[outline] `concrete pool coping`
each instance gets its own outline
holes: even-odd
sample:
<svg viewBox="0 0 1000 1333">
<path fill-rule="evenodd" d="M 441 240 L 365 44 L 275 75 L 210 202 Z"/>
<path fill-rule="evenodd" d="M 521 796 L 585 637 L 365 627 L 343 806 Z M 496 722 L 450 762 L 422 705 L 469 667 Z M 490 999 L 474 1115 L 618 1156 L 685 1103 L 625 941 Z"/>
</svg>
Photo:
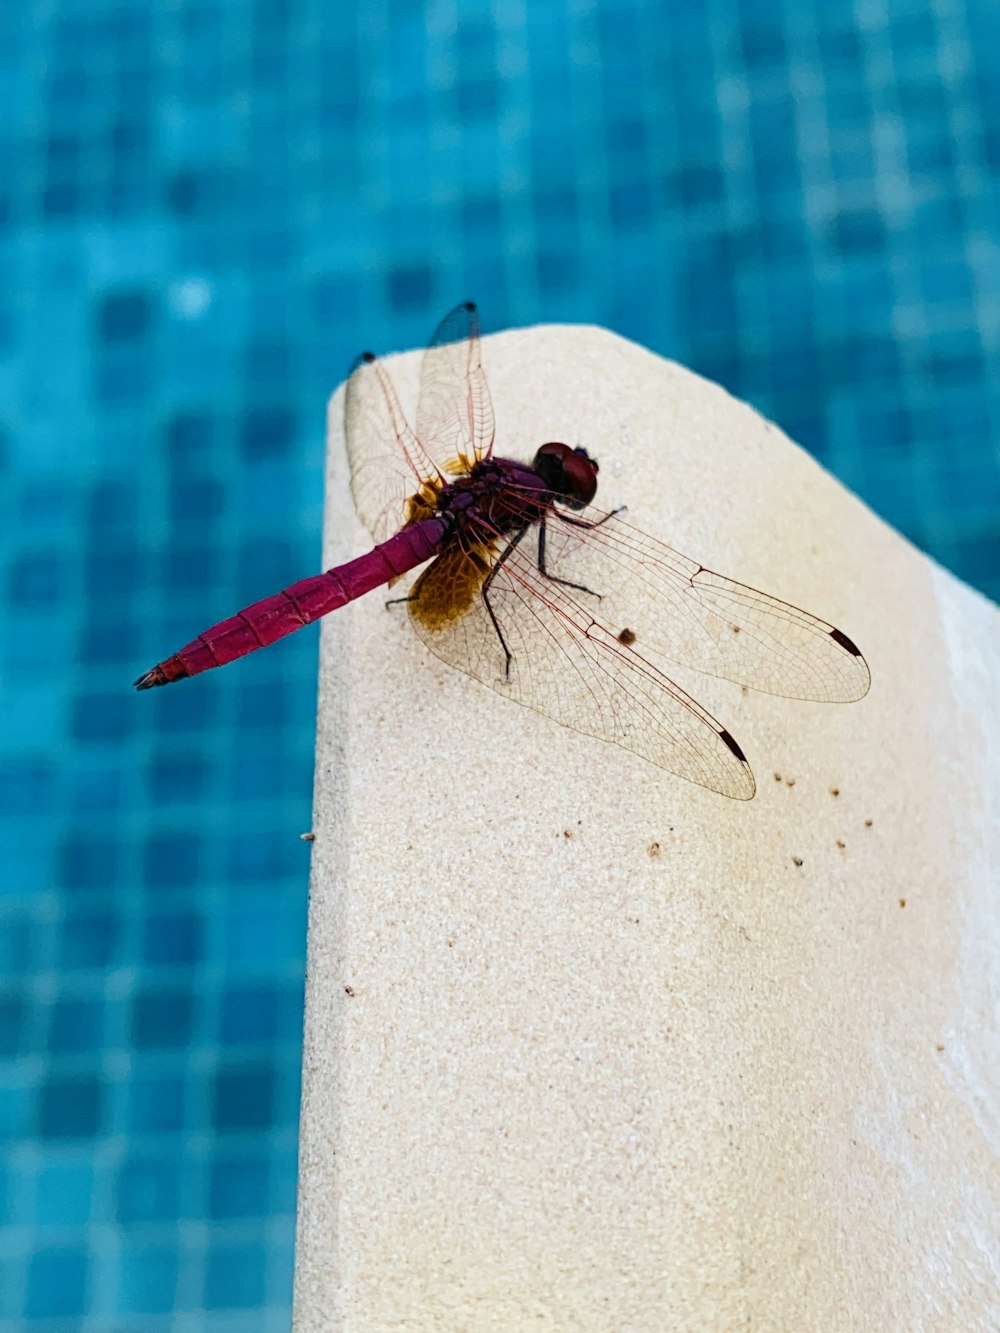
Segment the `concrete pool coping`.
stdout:
<svg viewBox="0 0 1000 1333">
<path fill-rule="evenodd" d="M 601 506 L 627 501 L 630 521 L 701 562 L 818 614 L 857 640 L 873 671 L 870 695 L 846 707 L 768 697 L 679 667 L 674 678 L 732 731 L 753 765 L 759 789 L 753 802 L 733 802 L 512 704 L 436 660 L 377 592 L 323 624 L 301 1139 L 295 1329 L 647 1329 L 983 1326 L 996 1295 L 997 1163 L 997 870 L 1000 859 L 1000 613 L 902 539 L 775 427 L 717 386 L 601 329 L 558 326 L 506 332 L 483 343 L 497 421 L 497 452 L 528 459 L 544 439 L 585 445 L 601 462 Z M 371 545 L 351 511 L 338 391 L 330 404 L 325 565 L 339 563 Z M 408 410 L 416 393 L 419 355 L 405 354 L 389 366 Z"/>
</svg>

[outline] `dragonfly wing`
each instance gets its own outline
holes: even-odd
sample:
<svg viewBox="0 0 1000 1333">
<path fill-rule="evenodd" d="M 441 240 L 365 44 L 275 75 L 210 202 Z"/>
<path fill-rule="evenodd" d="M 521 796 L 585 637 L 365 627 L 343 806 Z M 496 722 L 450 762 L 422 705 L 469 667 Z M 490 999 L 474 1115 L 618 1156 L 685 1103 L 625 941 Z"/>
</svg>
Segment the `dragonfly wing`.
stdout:
<svg viewBox="0 0 1000 1333">
<path fill-rule="evenodd" d="M 855 644 L 836 627 L 788 603 L 712 571 L 633 527 L 616 514 L 588 531 L 572 525 L 576 519 L 556 514 L 547 522 L 546 562 L 549 573 L 588 587 L 601 596 L 598 607 L 603 620 L 631 634 L 636 650 L 646 656 L 690 667 L 776 696 L 829 702 L 850 702 L 865 696 L 871 682 L 868 666 Z M 589 522 L 602 516 L 587 514 L 584 519 Z"/>
<path fill-rule="evenodd" d="M 478 309 L 470 302 L 456 307 L 442 320 L 423 355 L 420 392 L 416 420 L 416 433 L 422 445 L 439 470 L 453 475 L 458 471 L 469 471 L 473 465 L 491 453 L 494 435 L 494 415 L 481 359 Z"/>
<path fill-rule="evenodd" d="M 407 518 L 406 501 L 427 480 L 436 483 L 439 479 L 438 471 L 408 424 L 384 365 L 369 352 L 355 360 L 345 391 L 345 434 L 353 497 L 357 513 L 377 543 L 387 540 L 402 527 Z"/>
<path fill-rule="evenodd" d="M 540 577 L 531 547 L 537 538 L 532 533 L 496 568 L 496 548 L 485 559 L 486 547 L 468 551 L 455 547 L 439 556 L 415 583 L 408 609 L 418 634 L 437 656 L 505 696 L 580 732 L 613 742 L 688 780 L 736 799 L 750 799 L 755 789 L 752 773 L 736 742 L 722 726 L 662 672 L 624 642 L 583 603 L 592 599 Z M 492 565 L 494 569 L 488 590 L 489 608 L 481 592 Z M 498 628 L 511 655 L 508 668 Z"/>
</svg>

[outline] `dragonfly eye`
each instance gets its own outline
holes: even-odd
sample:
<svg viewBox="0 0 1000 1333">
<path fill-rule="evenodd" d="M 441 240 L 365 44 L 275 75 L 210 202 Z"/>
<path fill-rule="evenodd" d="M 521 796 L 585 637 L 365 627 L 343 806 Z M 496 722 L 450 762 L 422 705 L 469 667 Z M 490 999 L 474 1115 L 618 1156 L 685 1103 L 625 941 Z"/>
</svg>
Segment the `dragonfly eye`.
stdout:
<svg viewBox="0 0 1000 1333">
<path fill-rule="evenodd" d="M 536 455 L 533 466 L 554 496 L 572 508 L 583 508 L 593 500 L 597 487 L 597 463 L 582 449 L 572 449 L 564 443 L 550 442 L 541 446 Z"/>
</svg>

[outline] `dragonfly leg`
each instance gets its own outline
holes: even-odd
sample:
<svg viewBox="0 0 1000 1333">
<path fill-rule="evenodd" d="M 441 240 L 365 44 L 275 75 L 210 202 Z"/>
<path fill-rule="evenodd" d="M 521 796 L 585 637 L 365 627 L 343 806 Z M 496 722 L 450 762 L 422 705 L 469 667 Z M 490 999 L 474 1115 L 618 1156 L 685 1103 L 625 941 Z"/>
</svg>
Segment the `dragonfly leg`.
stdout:
<svg viewBox="0 0 1000 1333">
<path fill-rule="evenodd" d="M 538 568 L 541 575 L 549 581 L 587 593 L 600 600 L 602 595 L 583 585 L 561 578 L 549 573 L 546 567 L 545 549 L 546 535 L 546 526 L 544 516 L 538 523 Z M 586 523 L 566 519 L 564 515 L 560 514 L 560 519 L 571 522 L 573 526 L 590 528 L 598 526 L 612 515 L 606 515 L 596 523 Z"/>
<path fill-rule="evenodd" d="M 587 530 L 598 528 L 611 519 L 622 513 L 627 511 L 627 506 L 621 505 L 605 514 L 598 520 L 592 521 L 575 518 L 560 510 L 559 517 L 561 521 L 575 527 Z"/>
<path fill-rule="evenodd" d="M 502 566 L 521 541 L 529 528 L 526 523 L 512 538 L 490 571 L 483 583 L 481 591 L 481 596 L 494 628 L 505 656 L 505 677 L 509 680 L 512 656 L 489 600 L 489 589 L 496 575 Z"/>
<path fill-rule="evenodd" d="M 387 600 L 384 605 L 386 609 L 396 605 L 409 603 L 417 599 L 412 594 L 407 596 Z"/>
</svg>

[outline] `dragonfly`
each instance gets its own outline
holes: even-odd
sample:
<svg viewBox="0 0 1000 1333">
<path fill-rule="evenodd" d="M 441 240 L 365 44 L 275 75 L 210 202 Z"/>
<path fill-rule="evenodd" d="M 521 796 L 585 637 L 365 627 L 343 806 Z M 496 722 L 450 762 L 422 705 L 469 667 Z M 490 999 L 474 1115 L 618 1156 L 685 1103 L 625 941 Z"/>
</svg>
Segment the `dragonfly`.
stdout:
<svg viewBox="0 0 1000 1333">
<path fill-rule="evenodd" d="M 530 463 L 494 453 L 495 419 L 483 365 L 477 307 L 467 301 L 445 316 L 423 354 L 415 422 L 411 428 L 384 364 L 368 351 L 355 360 L 344 391 L 345 435 L 353 500 L 375 546 L 355 559 L 298 582 L 207 629 L 134 682 L 139 691 L 161 686 L 231 662 L 419 569 L 401 601 L 418 636 L 440 659 L 505 696 L 579 732 L 613 743 L 682 778 L 734 799 L 750 799 L 756 790 L 750 764 L 731 732 L 670 677 L 670 665 L 686 666 L 757 691 L 793 699 L 843 703 L 861 699 L 870 687 L 870 671 L 858 647 L 840 629 L 778 598 L 721 575 L 629 524 L 622 509 L 595 508 L 600 466 L 584 447 L 551 441 L 541 444 Z"/>
</svg>

